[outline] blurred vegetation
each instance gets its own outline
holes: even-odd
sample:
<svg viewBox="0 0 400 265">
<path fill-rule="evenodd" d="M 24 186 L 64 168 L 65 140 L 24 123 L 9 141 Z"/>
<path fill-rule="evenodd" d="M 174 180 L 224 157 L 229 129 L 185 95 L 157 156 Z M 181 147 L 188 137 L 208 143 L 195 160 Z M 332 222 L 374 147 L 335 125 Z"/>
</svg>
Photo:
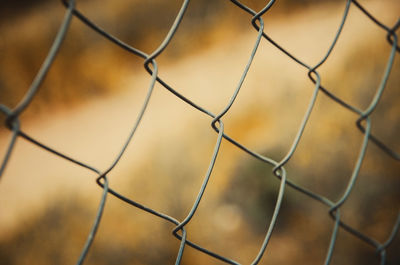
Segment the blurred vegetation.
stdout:
<svg viewBox="0 0 400 265">
<path fill-rule="evenodd" d="M 135 75 L 135 71 L 143 71 L 141 67 L 142 60 L 124 51 L 107 41 L 75 19 L 74 19 L 65 41 L 57 58 L 31 106 L 27 111 L 28 115 L 59 106 L 63 107 L 83 101 L 94 96 L 100 96 L 121 89 L 119 81 L 128 75 Z M 2 1 L 0 5 L 0 29 L 3 33 L 0 37 L 0 98 L 2 103 L 12 107 L 19 102 L 27 90 L 45 57 L 61 22 L 65 9 L 60 1 L 40 0 L 42 1 Z M 77 7 L 96 23 L 125 42 L 149 53 L 156 48 L 165 36 L 182 2 L 157 0 L 149 1 L 137 1 L 117 0 L 104 2 L 99 6 L 95 0 L 77 1 Z M 237 34 L 246 27 L 250 17 L 238 10 L 228 1 L 191 1 L 183 23 L 167 52 L 161 56 L 161 60 L 175 60 L 179 57 L 195 53 L 206 48 L 230 34 Z M 286 0 L 276 2 L 275 11 L 270 15 L 278 15 L 286 12 L 295 12 L 298 7 L 319 2 L 314 0 L 306 0 L 300 1 Z M 259 0 L 247 1 L 247 5 L 259 10 L 266 2 Z"/>
<path fill-rule="evenodd" d="M 223 154 L 229 157 L 231 169 L 218 174 L 227 174 L 227 185 L 220 190 L 218 195 L 206 194 L 214 199 L 202 203 L 201 214 L 209 219 L 202 224 L 195 221 L 190 225 L 191 237 L 214 249 L 219 247 L 228 257 L 236 257 L 239 252 L 252 257 L 257 250 L 262 240 L 275 204 L 279 182 L 271 173 L 271 167 L 249 157 L 242 157 Z M 22 225 L 16 233 L 0 240 L 0 259 L 4 265 L 31 264 L 32 260 L 39 264 L 73 264 L 79 255 L 95 215 L 83 198 L 65 198 L 55 202 L 41 215 Z M 107 203 L 107 208 L 92 250 L 85 264 L 173 264 L 179 242 L 170 234 L 173 226 L 144 212 L 125 205 L 110 196 Z M 309 188 L 333 199 L 338 199 L 348 179 L 357 153 L 351 142 L 360 143 L 361 133 L 350 133 L 345 129 L 350 126 L 346 123 L 336 123 L 338 135 L 314 128 L 314 124 L 321 126 L 325 119 L 342 119 L 341 112 L 337 112 L 337 105 L 329 106 L 322 103 L 316 110 L 323 109 L 324 116 L 314 116 L 304 142 L 287 167 L 290 178 L 306 186 L 313 183 Z M 273 263 L 292 264 L 321 264 L 325 256 L 333 224 L 328 215 L 326 207 L 287 187 L 277 226 L 268 249 L 268 260 Z M 398 174 L 400 167 L 371 143 L 356 188 L 343 208 L 343 220 L 371 236 L 385 240 L 396 217 L 400 199 Z M 127 196 L 132 197 L 148 198 L 152 207 L 161 208 L 166 212 L 175 216 L 184 216 L 182 209 L 189 207 L 198 186 L 191 177 L 201 171 L 197 163 L 181 164 L 181 154 L 186 154 L 187 161 L 195 161 L 197 156 L 205 152 L 199 142 L 195 145 L 182 145 L 180 149 L 172 148 L 170 143 L 158 144 L 149 161 L 131 173 L 137 176 L 128 186 L 141 187 L 140 189 L 128 190 Z M 350 81 L 344 86 L 332 89 L 343 97 L 350 86 L 354 93 L 347 99 L 355 104 L 363 105 L 367 100 L 361 97 L 367 89 L 374 90 L 379 81 L 386 57 L 376 53 L 367 64 L 363 62 L 364 54 L 370 50 L 370 43 L 358 48 L 346 59 L 344 68 L 338 70 L 332 77 Z M 397 61 L 377 113 L 382 119 L 374 120 L 373 131 L 392 146 L 399 146 L 398 123 L 385 119 L 395 112 L 398 119 L 400 92 L 396 89 L 400 81 L 400 68 Z M 340 230 L 332 264 L 378 264 L 379 258 L 368 245 Z M 206 256 L 193 251 L 188 247 L 185 251 L 183 264 L 219 264 Z M 400 242 L 397 238 L 389 248 L 388 256 L 389 264 L 399 264 L 400 256 L 396 249 L 400 248 Z M 266 149 L 261 152 L 272 157 L 278 157 L 284 150 Z M 351 78 L 358 73 L 367 73 L 368 83 L 361 79 Z M 226 234 L 215 235 L 218 225 L 226 226 Z M 314 142 L 327 143 L 326 150 L 323 145 L 315 146 Z M 186 188 L 176 190 L 178 183 Z M 219 220 L 221 213 L 228 221 Z M 330 149 L 333 141 L 335 145 L 334 150 Z M 210 228 L 215 220 L 217 226 Z M 281 255 L 282 251 L 291 255 Z M 155 192 L 154 183 L 158 184 Z M 252 112 L 247 115 L 258 115 Z"/>
<path fill-rule="evenodd" d="M 41 110 L 41 104 L 69 104 L 83 101 L 87 98 L 113 92 L 122 76 L 134 73 L 141 63 L 132 62 L 132 58 L 75 21 L 57 60 L 33 105 L 33 112 Z M 73 264 L 79 255 L 96 213 L 84 199 L 79 198 L 64 198 L 52 203 L 46 211 L 24 224 L 13 234 L 0 240 L 0 264 L 20 264 Z M 352 170 L 361 136 L 356 129 L 350 132 L 344 120 L 351 120 L 355 129 L 354 116 L 344 118 L 336 105 L 325 98 L 316 108 L 324 113 L 312 115 L 312 122 L 298 151 L 287 167 L 289 176 L 298 183 L 312 184 L 311 188 L 333 199 L 339 198 Z M 219 210 L 243 221 L 230 231 L 222 247 L 228 256 L 234 257 L 239 253 L 253 255 L 261 242 L 275 204 L 279 182 L 271 173 L 271 167 L 250 158 L 242 159 L 232 156 L 231 167 L 227 179 L 227 184 L 213 202 L 202 208 L 203 214 L 212 217 Z M 179 242 L 171 236 L 172 226 L 142 212 L 125 206 L 110 196 L 104 218 L 86 264 L 173 264 Z M 13 106 L 20 100 L 48 50 L 63 11 L 59 4 L 54 6 L 55 13 L 40 19 L 39 3 L 27 1 L 19 3 L 9 1 L 9 8 L 16 8 L 7 19 L 1 19 L 1 29 L 5 29 L 0 44 L 0 102 Z M 325 207 L 287 187 L 277 226 L 268 251 L 268 259 L 273 264 L 322 264 L 333 224 Z M 389 231 L 378 227 L 391 227 L 398 210 L 400 180 L 398 174 L 400 167 L 371 144 L 361 173 L 362 177 L 351 199 L 344 207 L 344 220 L 371 235 L 383 240 Z M 178 151 L 169 144 L 152 152 L 153 159 L 139 169 L 133 186 L 142 188 L 130 194 L 151 197 L 155 206 L 163 204 L 169 214 L 176 216 L 184 216 L 182 201 L 190 205 L 190 197 L 197 186 L 188 176 L 198 174 L 200 168 L 196 163 L 182 165 L 180 153 L 188 154 L 190 162 L 202 151 L 202 143 L 197 140 L 194 145 Z M 95 10 L 91 9 L 92 1 L 84 1 L 81 7 L 100 24 L 128 43 L 150 52 L 164 36 L 180 3 L 165 1 L 137 1 L 125 2 L 120 0 Z M 383 52 L 370 52 L 372 48 L 381 51 L 387 44 L 366 43 L 355 48 L 341 67 L 327 79 L 327 87 L 353 104 L 364 107 L 379 82 L 386 59 Z M 211 28 L 221 35 L 224 30 L 214 28 L 227 4 L 221 1 L 194 1 L 178 39 L 173 41 L 174 49 L 167 56 L 175 58 L 205 47 L 215 41 L 208 35 Z M 382 100 L 373 116 L 373 132 L 390 145 L 400 149 L 399 122 L 400 72 L 399 61 L 397 60 Z M 377 264 L 379 258 L 364 244 L 341 230 L 332 264 Z M 224 239 L 215 239 L 215 232 L 194 223 L 194 237 L 202 239 L 212 246 Z M 183 264 L 218 264 L 200 254 L 194 254 L 187 247 Z M 399 238 L 389 248 L 389 264 L 400 264 Z M 283 12 L 295 12 L 285 4 L 295 5 L 310 4 L 316 1 L 289 1 L 283 1 Z M 260 150 L 263 154 L 276 158 L 284 152 L 281 148 Z M 170 161 L 153 166 L 160 156 L 169 157 Z M 177 183 L 191 187 L 176 192 Z M 254 126 L 260 126 L 252 111 L 247 112 L 254 120 Z M 338 88 L 332 86 L 337 79 L 344 80 Z M 260 1 L 247 1 L 255 7 L 261 6 Z M 151 189 L 155 182 L 159 184 L 157 194 Z M 50 1 L 40 1 L 40 5 L 53 5 Z M 191 40 L 193 47 L 187 48 L 187 38 Z M 19 5 L 24 4 L 27 9 L 21 10 Z M 237 128 L 244 127 L 240 119 Z M 290 255 L 281 256 L 282 250 Z M 244 15 L 237 22 L 247 19 Z M 226 23 L 234 23 L 228 17 Z M 30 22 L 35 16 L 39 20 Z M 326 125 L 326 120 L 334 121 Z"/>
</svg>

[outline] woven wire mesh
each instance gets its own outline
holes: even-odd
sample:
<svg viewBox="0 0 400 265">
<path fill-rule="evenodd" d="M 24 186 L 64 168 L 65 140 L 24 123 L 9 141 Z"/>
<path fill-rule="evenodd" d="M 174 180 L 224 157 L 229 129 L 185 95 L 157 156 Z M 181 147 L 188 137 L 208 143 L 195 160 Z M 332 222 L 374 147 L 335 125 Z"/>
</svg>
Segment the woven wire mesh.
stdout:
<svg viewBox="0 0 400 265">
<path fill-rule="evenodd" d="M 98 26 L 76 8 L 75 1 L 62 1 L 66 8 L 65 16 L 46 59 L 25 95 L 14 108 L 0 103 L 0 111 L 7 117 L 4 126 L 13 132 L 0 168 L 0 178 L 4 175 L 5 170 L 18 139 L 23 138 L 36 146 L 97 174 L 96 182 L 103 190 L 97 213 L 76 264 L 83 264 L 92 245 L 103 214 L 106 209 L 105 204 L 107 197 L 111 195 L 128 204 L 174 225 L 172 234 L 180 243 L 175 264 L 180 264 L 187 246 L 228 264 L 240 264 L 233 259 L 223 256 L 188 239 L 187 226 L 195 215 L 202 200 L 209 181 L 213 174 L 213 169 L 223 141 L 227 141 L 245 153 L 264 163 L 273 166 L 273 174 L 279 179 L 280 184 L 272 216 L 262 243 L 251 264 L 259 264 L 267 248 L 277 222 L 286 188 L 291 188 L 323 204 L 332 219 L 332 231 L 324 263 L 330 264 L 334 251 L 339 230 L 344 230 L 371 246 L 380 255 L 380 264 L 386 264 L 386 250 L 393 241 L 400 227 L 400 213 L 385 241 L 381 242 L 344 222 L 341 216 L 341 209 L 354 189 L 369 144 L 372 143 L 385 152 L 388 158 L 399 161 L 400 155 L 371 132 L 371 117 L 380 101 L 381 97 L 389 78 L 396 54 L 400 51 L 396 31 L 400 26 L 400 18 L 394 26 L 384 25 L 357 1 L 346 0 L 345 8 L 336 32 L 324 56 L 314 65 L 309 65 L 287 50 L 272 38 L 265 29 L 264 20 L 275 1 L 271 0 L 259 11 L 253 10 L 239 1 L 231 0 L 232 4 L 251 17 L 251 25 L 257 33 L 252 50 L 235 90 L 226 106 L 219 113 L 213 113 L 179 92 L 159 76 L 159 69 L 156 60 L 169 45 L 182 21 L 190 2 L 189 0 L 184 1 L 175 19 L 163 41 L 150 55 L 129 45 Z M 112 163 L 103 172 L 83 161 L 77 160 L 59 150 L 54 149 L 30 136 L 21 129 L 19 117 L 30 105 L 42 84 L 57 55 L 71 24 L 71 19 L 77 19 L 106 39 L 121 48 L 143 59 L 144 68 L 151 77 L 146 96 L 128 137 Z M 210 119 L 212 128 L 216 134 L 216 141 L 204 179 L 190 210 L 182 220 L 151 208 L 137 202 L 132 198 L 127 197 L 110 187 L 107 175 L 116 167 L 140 125 L 150 101 L 154 87 L 157 82 L 176 97 Z M 273 45 L 277 52 L 284 54 L 292 62 L 304 68 L 310 81 L 314 84 L 313 92 L 296 135 L 282 160 L 275 160 L 250 149 L 225 133 L 224 126 L 224 117 L 230 110 L 236 100 L 259 47 L 264 41 Z M 324 93 L 339 107 L 357 115 L 356 126 L 363 134 L 362 144 L 351 175 L 340 199 L 335 201 L 293 182 L 285 169 L 285 165 L 290 162 L 302 138 L 320 93 Z M 318 70 L 328 59 L 342 33 L 351 6 L 358 9 L 379 28 L 386 33 L 387 42 L 392 47 L 384 73 L 372 99 L 366 109 L 360 109 L 347 102 L 322 85 L 321 76 Z"/>
</svg>

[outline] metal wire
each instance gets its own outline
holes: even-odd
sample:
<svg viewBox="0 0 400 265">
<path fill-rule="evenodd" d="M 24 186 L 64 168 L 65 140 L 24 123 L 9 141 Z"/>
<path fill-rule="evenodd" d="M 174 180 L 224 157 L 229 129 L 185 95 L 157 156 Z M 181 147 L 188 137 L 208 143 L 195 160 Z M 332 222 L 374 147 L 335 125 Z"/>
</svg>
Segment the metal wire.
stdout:
<svg viewBox="0 0 400 265">
<path fill-rule="evenodd" d="M 334 251 L 338 231 L 342 229 L 373 247 L 380 256 L 380 264 L 386 264 L 386 250 L 393 241 L 400 227 L 400 212 L 386 241 L 382 243 L 345 223 L 341 219 L 340 209 L 354 189 L 369 143 L 373 143 L 390 157 L 398 161 L 400 157 L 399 153 L 393 150 L 376 136 L 371 134 L 371 121 L 370 117 L 378 105 L 390 75 L 396 53 L 400 51 L 396 31 L 400 26 L 400 18 L 392 28 L 381 22 L 355 0 L 347 0 L 340 24 L 332 42 L 328 46 L 328 50 L 317 64 L 313 67 L 297 57 L 273 40 L 265 30 L 263 18 L 274 4 L 276 0 L 271 0 L 258 12 L 236 0 L 229 0 L 238 8 L 252 17 L 251 24 L 258 33 L 248 60 L 237 86 L 225 108 L 216 115 L 177 91 L 159 76 L 156 59 L 169 45 L 182 21 L 190 1 L 184 0 L 173 24 L 162 42 L 150 55 L 125 43 L 94 23 L 76 8 L 74 0 L 61 0 L 66 8 L 65 16 L 48 55 L 30 87 L 24 96 L 14 108 L 0 104 L 0 112 L 6 116 L 4 127 L 9 129 L 12 133 L 8 146 L 0 167 L 0 181 L 18 138 L 23 138 L 39 148 L 47 151 L 76 165 L 87 169 L 96 174 L 96 182 L 103 190 L 96 215 L 93 224 L 76 264 L 83 263 L 92 245 L 105 208 L 107 196 L 111 194 L 121 201 L 175 225 L 172 233 L 180 242 L 175 264 L 180 264 L 184 253 L 185 246 L 191 247 L 227 264 L 241 264 L 231 258 L 225 257 L 187 239 L 187 232 L 185 228 L 195 215 L 202 200 L 213 170 L 223 138 L 244 152 L 262 162 L 273 166 L 272 172 L 279 179 L 280 184 L 274 210 L 263 241 L 251 264 L 259 264 L 266 250 L 278 217 L 286 185 L 312 199 L 320 202 L 327 207 L 327 211 L 334 221 L 332 232 L 325 259 L 324 264 L 330 264 Z M 151 76 L 146 97 L 127 137 L 114 161 L 102 172 L 86 163 L 75 159 L 68 155 L 36 140 L 21 130 L 19 116 L 28 108 L 52 65 L 67 32 L 73 16 L 103 37 L 128 52 L 143 59 L 144 68 Z M 175 96 L 195 109 L 211 118 L 211 127 L 217 134 L 216 143 L 208 167 L 198 194 L 187 216 L 181 222 L 173 217 L 141 204 L 109 187 L 107 176 L 118 164 L 125 151 L 139 127 L 147 109 L 156 81 Z M 313 92 L 305 113 L 295 136 L 289 149 L 282 159 L 277 161 L 269 157 L 260 154 L 243 145 L 225 133 L 224 128 L 223 118 L 233 105 L 237 97 L 259 47 L 263 40 L 270 43 L 290 60 L 303 67 L 314 86 Z M 352 173 L 340 199 L 335 202 L 292 181 L 288 176 L 284 167 L 291 159 L 302 139 L 320 91 L 326 95 L 334 102 L 348 111 L 357 115 L 356 126 L 364 135 L 358 156 Z M 342 33 L 351 6 L 357 8 L 387 34 L 387 41 L 392 47 L 381 82 L 376 90 L 375 95 L 366 109 L 362 110 L 346 102 L 324 87 L 318 69 L 322 65 L 326 63 Z"/>
</svg>

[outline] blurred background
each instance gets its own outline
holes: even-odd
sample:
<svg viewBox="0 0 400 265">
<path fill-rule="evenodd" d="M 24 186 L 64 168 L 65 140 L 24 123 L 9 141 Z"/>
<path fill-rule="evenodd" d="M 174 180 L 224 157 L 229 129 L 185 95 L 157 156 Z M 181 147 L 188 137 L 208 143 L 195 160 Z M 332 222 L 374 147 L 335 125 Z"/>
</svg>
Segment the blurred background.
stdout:
<svg viewBox="0 0 400 265">
<path fill-rule="evenodd" d="M 150 77 L 143 68 L 143 60 L 112 44 L 74 18 L 62 47 L 46 79 L 31 105 L 21 116 L 22 130 L 34 138 L 81 161 L 103 170 L 110 165 L 120 150 L 139 111 L 150 83 Z M 19 138 L 6 170 L 0 181 L 0 264 L 75 264 L 94 220 L 102 191 L 95 182 L 96 176 Z M 217 137 L 210 125 L 211 119 L 183 102 L 159 85 L 156 85 L 146 114 L 124 157 L 109 176 L 111 187 L 127 197 L 183 221 L 191 208 L 206 172 Z M 175 37 L 159 58 L 159 76 L 179 92 L 215 114 L 222 111 L 236 88 L 258 34 L 251 26 L 251 17 L 227 1 L 205 1 L 193 0 Z M 196 215 L 187 227 L 188 238 L 206 248 L 244 264 L 252 262 L 262 243 L 275 205 L 280 181 L 272 175 L 272 167 L 258 161 L 224 140 L 210 182 Z M 223 119 L 226 133 L 252 150 L 277 160 L 282 159 L 289 150 L 311 97 L 314 87 L 305 70 L 266 41 L 262 41 L 247 78 L 235 104 Z M 355 125 L 357 117 L 321 93 L 296 153 L 286 167 L 291 180 L 334 201 L 343 194 L 357 158 L 363 137 Z M 23 97 L 46 55 L 65 13 L 65 9 L 60 1 L 25 1 L 1 1 L 0 9 L 0 103 L 13 108 Z M 353 5 L 341 37 L 330 58 L 319 70 L 323 85 L 342 99 L 364 110 L 368 106 L 381 80 L 391 49 L 385 33 Z M 180 243 L 171 235 L 172 225 L 118 200 L 110 195 L 99 230 L 85 264 L 173 264 Z M 355 188 L 342 209 L 343 221 L 382 243 L 387 239 L 399 213 L 400 164 L 370 143 Z M 327 207 L 287 187 L 277 225 L 261 264 L 323 264 L 333 226 Z M 325 55 L 341 20 L 346 1 L 279 0 L 264 17 L 266 33 L 274 40 L 310 65 L 316 65 Z M 77 2 L 78 9 L 110 33 L 149 54 L 162 42 L 180 7 L 181 1 L 87 0 Z M 395 150 L 400 150 L 400 90 L 400 63 L 396 59 L 382 99 L 372 117 L 372 132 Z M 340 229 L 331 264 L 379 264 L 379 257 L 369 245 Z M 387 26 L 392 27 L 399 17 L 400 3 L 395 0 L 359 0 L 361 4 Z M 223 264 L 187 246 L 182 264 Z M 400 264 L 400 240 L 398 235 L 388 249 L 388 264 Z M 0 154 L 4 155 L 11 134 L 3 125 L 0 129 Z M 258 11 L 265 4 L 262 0 L 242 1 Z"/>
</svg>

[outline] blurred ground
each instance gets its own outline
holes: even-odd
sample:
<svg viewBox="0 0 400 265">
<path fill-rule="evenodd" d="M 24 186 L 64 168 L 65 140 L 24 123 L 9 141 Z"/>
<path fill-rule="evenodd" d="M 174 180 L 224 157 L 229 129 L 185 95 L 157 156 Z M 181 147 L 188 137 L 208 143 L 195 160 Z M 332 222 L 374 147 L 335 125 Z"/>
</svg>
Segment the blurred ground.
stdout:
<svg viewBox="0 0 400 265">
<path fill-rule="evenodd" d="M 23 130 L 36 139 L 100 169 L 105 169 L 118 153 L 140 108 L 150 80 L 141 66 L 142 61 L 121 51 L 74 20 L 66 41 L 42 89 L 27 113 L 22 116 Z M 95 183 L 95 176 L 20 139 L 0 184 L 0 264 L 31 264 L 32 260 L 39 264 L 73 264 L 79 255 L 94 218 L 101 191 Z M 131 198 L 180 219 L 186 216 L 194 200 L 210 159 L 217 136 L 210 127 L 211 119 L 191 108 L 157 84 L 145 117 L 126 154 L 110 176 L 110 186 Z M 183 94 L 215 113 L 221 111 L 229 100 L 244 68 L 256 37 L 256 32 L 249 27 L 249 19 L 226 1 L 209 5 L 194 1 L 188 12 L 189 19 L 178 32 L 178 36 L 160 58 L 160 76 Z M 279 182 L 271 174 L 272 169 L 224 142 L 210 183 L 198 212 L 188 227 L 189 239 L 245 264 L 251 261 L 260 246 L 275 203 Z M 263 41 L 235 105 L 224 119 L 227 133 L 249 148 L 279 160 L 289 149 L 314 87 L 307 77 L 307 72 Z M 289 178 L 334 200 L 340 197 L 348 181 L 363 138 L 354 123 L 357 118 L 321 94 L 298 150 L 288 166 Z M 353 6 L 342 36 L 331 57 L 320 69 L 323 84 L 339 96 L 361 108 L 367 107 L 380 81 L 390 49 L 383 33 Z M 86 264 L 172 264 L 179 244 L 170 234 L 172 226 L 124 204 L 110 196 L 98 235 Z M 51 11 L 47 17 L 33 7 L 2 22 L 0 94 L 1 102 L 11 106 L 18 102 L 44 57 L 64 11 L 60 4 L 45 1 L 41 7 Z M 261 264 L 323 264 L 333 223 L 328 215 L 328 209 L 288 188 L 275 232 Z M 399 166 L 371 143 L 355 190 L 343 208 L 343 219 L 369 235 L 384 241 L 390 232 L 399 211 Z M 287 4 L 279 5 L 265 18 L 266 30 L 274 40 L 310 64 L 316 64 L 325 53 L 336 31 L 345 5 L 327 2 L 323 5 L 298 5 L 290 9 Z M 149 52 L 159 44 L 180 3 L 169 5 L 164 1 L 132 2 L 129 6 L 123 0 L 106 3 L 95 11 L 93 1 L 84 1 L 80 7 L 117 36 Z M 382 101 L 372 119 L 374 132 L 399 151 L 399 101 L 400 69 L 398 57 Z M 366 244 L 341 231 L 332 264 L 379 264 L 378 258 Z M 388 25 L 393 25 L 398 18 L 399 3 L 395 1 L 361 1 L 370 11 Z M 186 248 L 183 264 L 220 264 L 209 257 Z M 400 246 L 398 237 L 388 251 L 389 264 L 399 264 L 400 257 L 395 251 Z M 4 154 L 9 134 L 3 127 L 0 132 L 0 148 Z M 152 14 L 137 10 L 156 10 Z M 256 1 L 248 1 L 255 6 L 262 6 Z M 217 16 L 224 9 L 225 15 Z"/>
</svg>

